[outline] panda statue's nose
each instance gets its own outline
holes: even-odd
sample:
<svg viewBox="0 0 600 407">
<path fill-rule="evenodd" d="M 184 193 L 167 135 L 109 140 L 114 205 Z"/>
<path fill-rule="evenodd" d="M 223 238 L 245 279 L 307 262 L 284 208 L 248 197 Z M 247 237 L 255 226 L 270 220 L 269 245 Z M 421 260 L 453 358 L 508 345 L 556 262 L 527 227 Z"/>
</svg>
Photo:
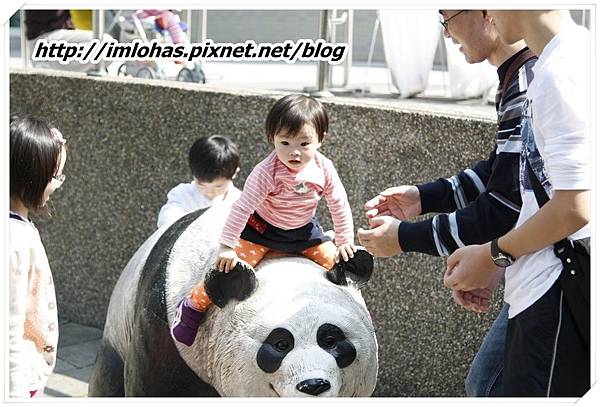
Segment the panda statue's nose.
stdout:
<svg viewBox="0 0 600 407">
<path fill-rule="evenodd" d="M 322 379 L 308 379 L 299 383 L 295 388 L 299 391 L 313 396 L 317 396 L 327 391 L 331 388 L 329 381 Z"/>
</svg>

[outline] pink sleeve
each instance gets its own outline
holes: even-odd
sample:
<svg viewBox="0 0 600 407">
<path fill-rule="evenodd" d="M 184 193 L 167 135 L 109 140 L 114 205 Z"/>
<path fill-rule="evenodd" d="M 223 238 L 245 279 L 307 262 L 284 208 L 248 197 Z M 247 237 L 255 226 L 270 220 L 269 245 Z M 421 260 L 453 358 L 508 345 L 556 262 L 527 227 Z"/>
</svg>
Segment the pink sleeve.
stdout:
<svg viewBox="0 0 600 407">
<path fill-rule="evenodd" d="M 325 174 L 326 183 L 324 193 L 331 216 L 333 221 L 335 234 L 335 242 L 338 247 L 345 244 L 354 242 L 353 219 L 352 214 L 345 189 L 332 162 L 327 159 L 323 159 L 323 167 Z"/>
<path fill-rule="evenodd" d="M 161 10 L 155 9 L 140 9 L 142 10 L 137 10 L 135 14 L 138 18 L 142 19 L 146 18 L 150 16 L 156 16 L 160 14 Z"/>
<path fill-rule="evenodd" d="M 243 190 L 239 199 L 233 204 L 229 215 L 223 229 L 220 241 L 221 244 L 232 248 L 236 248 L 239 242 L 240 236 L 250 216 L 260 205 L 264 201 L 268 194 L 272 189 L 273 183 L 273 179 L 268 170 L 268 163 L 262 162 L 255 167 L 246 180 Z"/>
</svg>

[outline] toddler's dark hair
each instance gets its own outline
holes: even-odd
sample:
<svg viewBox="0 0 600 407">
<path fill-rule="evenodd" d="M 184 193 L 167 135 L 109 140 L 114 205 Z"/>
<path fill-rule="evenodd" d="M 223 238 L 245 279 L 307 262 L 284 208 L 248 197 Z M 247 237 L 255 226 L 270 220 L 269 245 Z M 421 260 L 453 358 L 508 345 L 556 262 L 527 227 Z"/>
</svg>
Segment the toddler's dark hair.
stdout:
<svg viewBox="0 0 600 407">
<path fill-rule="evenodd" d="M 194 143 L 190 149 L 188 158 L 190 167 L 192 174 L 198 181 L 205 182 L 211 182 L 218 178 L 222 177 L 228 179 L 232 179 L 239 167 L 240 159 L 237 146 L 229 138 L 219 135 L 212 135 L 199 138 Z"/>
<path fill-rule="evenodd" d="M 317 134 L 319 142 L 322 142 L 328 131 L 328 127 L 329 123 L 328 116 L 323 106 L 319 101 L 312 97 L 301 94 L 290 94 L 280 99 L 273 105 L 268 114 L 265 125 L 267 137 L 269 142 L 273 143 L 274 136 L 281 131 L 285 131 L 290 136 L 295 136 L 302 128 L 307 123 L 313 126 Z"/>
</svg>

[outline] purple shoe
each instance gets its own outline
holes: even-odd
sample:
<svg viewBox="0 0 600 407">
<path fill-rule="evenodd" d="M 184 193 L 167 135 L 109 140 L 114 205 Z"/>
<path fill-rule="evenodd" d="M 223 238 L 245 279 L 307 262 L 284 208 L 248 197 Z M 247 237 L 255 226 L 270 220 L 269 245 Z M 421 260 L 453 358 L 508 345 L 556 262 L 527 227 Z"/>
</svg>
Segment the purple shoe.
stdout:
<svg viewBox="0 0 600 407">
<path fill-rule="evenodd" d="M 178 306 L 175 318 L 171 327 L 171 335 L 175 340 L 188 346 L 191 346 L 194 342 L 199 326 L 204 320 L 206 316 L 206 313 L 193 308 L 189 303 L 187 298 L 186 298 L 180 302 Z"/>
</svg>

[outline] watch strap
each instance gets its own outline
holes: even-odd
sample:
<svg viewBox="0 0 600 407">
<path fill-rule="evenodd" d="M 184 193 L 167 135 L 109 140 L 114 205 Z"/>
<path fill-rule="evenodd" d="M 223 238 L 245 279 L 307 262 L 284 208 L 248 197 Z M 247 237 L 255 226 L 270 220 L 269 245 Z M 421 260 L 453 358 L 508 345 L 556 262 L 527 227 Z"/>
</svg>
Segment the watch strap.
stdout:
<svg viewBox="0 0 600 407">
<path fill-rule="evenodd" d="M 506 252 L 501 250 L 498 245 L 498 242 L 499 238 L 496 238 L 491 241 L 491 252 L 492 258 L 498 258 L 500 254 L 508 258 L 513 262 L 515 261 L 515 257 L 510 254 Z"/>
</svg>

